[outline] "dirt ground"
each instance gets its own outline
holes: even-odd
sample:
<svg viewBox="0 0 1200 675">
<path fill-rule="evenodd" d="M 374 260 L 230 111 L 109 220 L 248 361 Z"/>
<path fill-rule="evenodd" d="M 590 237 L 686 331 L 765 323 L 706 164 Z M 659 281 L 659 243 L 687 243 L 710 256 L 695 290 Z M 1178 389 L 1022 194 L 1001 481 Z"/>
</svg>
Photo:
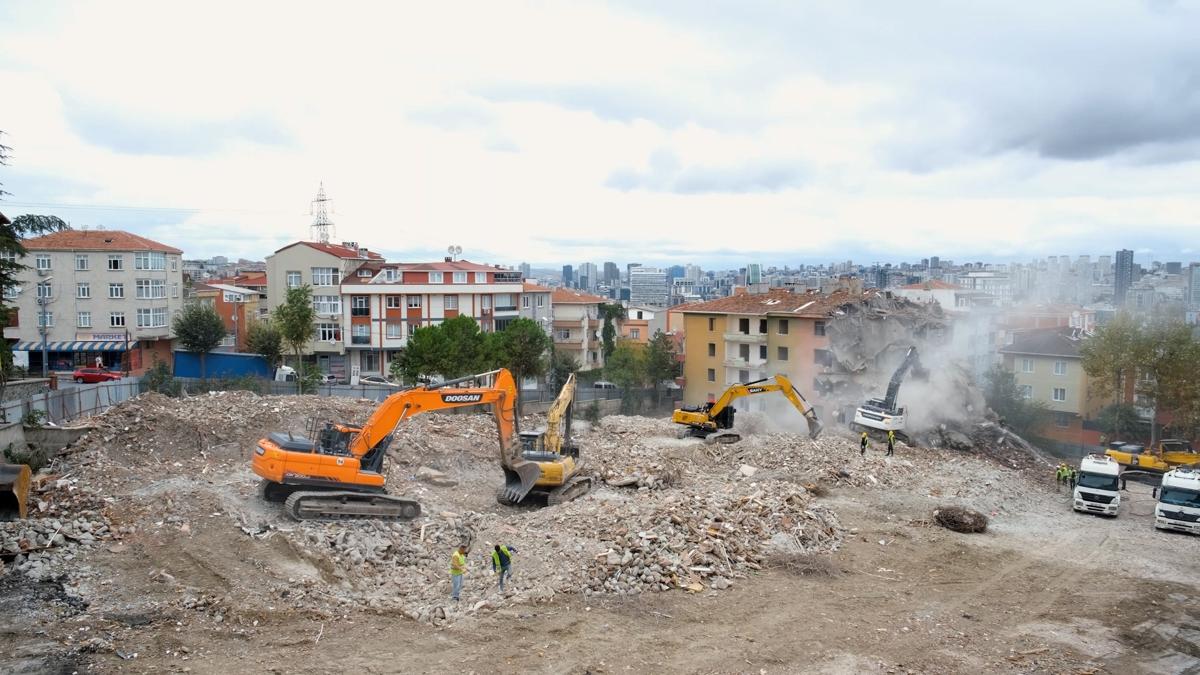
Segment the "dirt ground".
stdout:
<svg viewBox="0 0 1200 675">
<path fill-rule="evenodd" d="M 565 593 L 500 597 L 483 566 L 472 566 L 463 603 L 482 607 L 454 612 L 441 626 L 418 622 L 392 605 L 342 598 L 336 583 L 354 570 L 314 556 L 290 537 L 257 535 L 260 521 L 287 527 L 273 508 L 260 502 L 238 447 L 208 453 L 203 465 L 163 463 L 152 479 L 131 472 L 110 497 L 113 524 L 138 523 L 136 532 L 79 553 L 77 575 L 35 583 L 11 571 L 0 578 L 6 610 L 0 618 L 0 671 L 15 673 L 130 672 L 476 672 L 615 673 L 619 672 L 778 673 L 1200 673 L 1200 538 L 1154 531 L 1149 488 L 1132 482 L 1118 519 L 1072 513 L 1065 490 L 1056 492 L 1049 469 L 1014 468 L 984 456 L 902 447 L 892 459 L 875 450 L 864 460 L 846 437 L 837 465 L 854 480 L 828 482 L 814 503 L 836 512 L 842 537 L 836 551 L 779 558 L 794 563 L 737 575 L 728 590 L 646 592 L 634 595 Z M 487 489 L 498 473 L 467 450 L 440 456 L 437 467 L 457 479 L 471 509 L 506 517 Z M 933 508 L 946 504 L 971 506 L 992 518 L 987 533 L 961 535 L 931 524 Z M 658 442 L 638 441 L 669 455 L 693 451 L 691 471 L 725 472 L 740 461 L 706 464 L 699 449 L 664 433 Z M 551 560 L 530 561 L 517 554 L 515 586 L 532 589 Z M 598 503 L 637 499 L 640 492 L 603 486 L 583 498 Z M 421 486 L 421 499 L 438 512 L 446 491 Z M 604 424 L 579 436 L 582 448 L 603 442 Z M 179 501 L 190 505 L 186 521 L 170 514 Z M 547 542 L 563 536 L 548 521 Z M 544 542 L 527 542 L 535 550 L 554 550 Z M 449 584 L 439 578 L 434 593 Z"/>
</svg>

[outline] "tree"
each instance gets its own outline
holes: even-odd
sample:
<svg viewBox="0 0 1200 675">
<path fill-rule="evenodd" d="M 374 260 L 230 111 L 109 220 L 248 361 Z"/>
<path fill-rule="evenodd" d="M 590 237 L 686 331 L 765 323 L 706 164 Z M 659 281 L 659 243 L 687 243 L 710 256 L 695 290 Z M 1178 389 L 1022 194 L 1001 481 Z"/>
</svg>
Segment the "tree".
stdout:
<svg viewBox="0 0 1200 675">
<path fill-rule="evenodd" d="M 1096 331 L 1095 335 L 1087 339 L 1080 348 L 1083 367 L 1088 376 L 1095 379 L 1090 385 L 1098 398 L 1112 397 L 1115 404 L 1124 403 L 1125 383 L 1132 378 L 1137 367 L 1137 347 L 1141 338 L 1141 331 L 1136 321 L 1127 313 L 1123 312 L 1116 315 L 1112 322 Z"/>
<path fill-rule="evenodd" d="M 283 351 L 283 338 L 277 326 L 267 321 L 251 320 L 246 330 L 246 347 L 249 352 L 263 356 L 273 371 L 281 363 Z"/>
<path fill-rule="evenodd" d="M 622 340 L 617 343 L 610 358 L 605 365 L 605 372 L 609 380 L 626 390 L 643 387 L 647 378 L 647 373 L 644 350 L 628 341 Z"/>
<path fill-rule="evenodd" d="M 473 318 L 462 315 L 443 321 L 433 329 L 441 331 L 436 360 L 437 372 L 448 380 L 473 374 L 487 370 L 486 364 L 490 359 L 486 338 Z"/>
<path fill-rule="evenodd" d="M 1163 410 L 1168 413 L 1185 415 L 1196 405 L 1197 389 L 1195 382 L 1195 367 L 1200 361 L 1200 345 L 1193 340 L 1191 327 L 1180 321 L 1159 321 L 1143 328 L 1135 347 L 1135 359 L 1139 376 L 1136 383 L 1136 391 L 1151 408 L 1151 446 L 1156 445 L 1159 436 L 1158 413 Z"/>
<path fill-rule="evenodd" d="M 551 356 L 550 366 L 551 380 L 551 385 L 555 391 L 561 390 L 570 375 L 579 371 L 580 365 L 574 355 L 567 351 L 561 350 L 553 350 Z"/>
<path fill-rule="evenodd" d="M 535 320 L 524 318 L 516 318 L 495 336 L 491 344 L 491 357 L 496 365 L 508 368 L 512 372 L 519 388 L 525 377 L 540 376 L 545 372 L 547 364 L 546 353 L 551 345 L 549 337 Z M 518 396 L 517 415 L 521 415 L 521 402 Z"/>
<path fill-rule="evenodd" d="M 679 375 L 679 363 L 676 356 L 674 339 L 660 330 L 655 332 L 645 350 L 645 365 L 647 377 L 654 387 L 656 406 L 659 401 L 660 391 L 663 381 L 673 379 Z"/>
<path fill-rule="evenodd" d="M 302 350 L 315 335 L 316 331 L 314 324 L 317 315 L 312 303 L 312 288 L 306 284 L 302 286 L 288 289 L 285 301 L 274 310 L 273 317 L 283 341 L 293 350 L 296 357 L 296 370 L 299 392 L 304 394 L 303 370 L 301 366 Z"/>
<path fill-rule="evenodd" d="M 1133 434 L 1137 434 L 1142 421 L 1135 406 L 1127 403 L 1109 404 L 1099 412 L 1096 420 L 1101 429 L 1113 440 L 1127 439 Z"/>
<path fill-rule="evenodd" d="M 188 303 L 173 321 L 172 327 L 177 339 L 186 351 L 199 354 L 201 366 L 201 378 L 206 380 L 206 355 L 220 344 L 227 332 L 221 317 L 211 305 L 198 303 Z"/>
<path fill-rule="evenodd" d="M 599 313 L 603 320 L 603 326 L 601 334 L 602 340 L 602 352 L 605 362 L 612 355 L 615 348 L 616 329 L 614 324 L 614 320 L 621 320 L 625 318 L 625 308 L 618 303 L 601 303 L 599 307 Z"/>
<path fill-rule="evenodd" d="M 1015 374 L 1002 366 L 995 366 L 986 373 L 985 399 L 994 412 L 1001 417 L 1006 426 L 1022 436 L 1035 432 L 1047 422 L 1049 415 L 1049 411 L 1045 403 L 1026 399 L 1017 384 Z"/>
</svg>

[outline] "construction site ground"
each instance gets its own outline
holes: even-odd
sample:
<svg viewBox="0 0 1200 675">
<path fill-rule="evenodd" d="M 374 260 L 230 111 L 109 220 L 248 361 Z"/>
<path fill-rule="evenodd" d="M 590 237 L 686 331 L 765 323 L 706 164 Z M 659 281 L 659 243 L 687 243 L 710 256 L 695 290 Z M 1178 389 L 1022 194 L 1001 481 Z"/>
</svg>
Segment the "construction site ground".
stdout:
<svg viewBox="0 0 1200 675">
<path fill-rule="evenodd" d="M 257 479 L 248 469 L 254 439 L 275 428 L 302 431 L 308 417 L 325 416 L 362 421 L 373 403 L 229 393 L 176 401 L 150 394 L 91 420 L 96 428 L 45 471 L 30 502 L 43 536 L 6 523 L 5 568 L 0 580 L 0 672 L 280 672 L 813 673 L 1200 673 L 1200 538 L 1154 530 L 1150 487 L 1131 482 L 1118 519 L 1072 513 L 1066 492 L 1037 460 L 980 447 L 974 452 L 901 446 L 890 459 L 876 443 L 863 459 L 853 438 L 831 428 L 820 440 L 746 427 L 746 438 L 728 447 L 678 439 L 669 420 L 614 416 L 576 434 L 599 486 L 579 501 L 553 508 L 502 508 L 493 499 L 499 479 L 494 426 L 486 415 L 430 415 L 416 418 L 396 435 L 389 472 L 389 491 L 417 497 L 426 509 L 420 520 L 395 526 L 370 522 L 296 524 L 257 497 Z M 967 506 L 991 518 L 987 532 L 964 535 L 933 524 L 936 507 Z M 494 541 L 517 547 L 509 596 L 499 595 L 484 556 Z M 462 601 L 449 601 L 448 559 L 452 544 L 470 535 L 473 542 Z M 703 542 L 687 541 L 683 576 L 665 568 L 673 536 L 697 531 Z"/>
</svg>

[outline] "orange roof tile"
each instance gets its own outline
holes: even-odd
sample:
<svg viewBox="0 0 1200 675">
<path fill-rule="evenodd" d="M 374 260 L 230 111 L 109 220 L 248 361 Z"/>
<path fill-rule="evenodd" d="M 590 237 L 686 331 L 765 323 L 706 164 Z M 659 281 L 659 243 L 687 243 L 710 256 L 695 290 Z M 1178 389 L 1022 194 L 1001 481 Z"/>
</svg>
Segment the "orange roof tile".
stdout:
<svg viewBox="0 0 1200 675">
<path fill-rule="evenodd" d="M 316 242 L 298 241 L 278 249 L 276 253 L 298 245 L 302 245 L 345 259 L 356 259 L 360 258 L 359 251 L 355 249 L 340 245 Z M 375 252 L 367 251 L 367 258 L 373 260 L 382 260 L 383 256 Z"/>
<path fill-rule="evenodd" d="M 592 304 L 607 303 L 610 299 L 598 296 L 579 292 L 571 289 L 555 288 L 552 295 L 552 304 Z"/>
<path fill-rule="evenodd" d="M 523 292 L 534 293 L 552 293 L 554 289 L 527 282 L 523 282 Z"/>
<path fill-rule="evenodd" d="M 765 293 L 741 294 L 685 306 L 680 312 L 701 314 L 784 315 L 812 318 L 820 318 L 828 316 L 840 306 L 846 303 L 866 299 L 878 292 L 873 289 L 858 295 L 845 290 L 839 290 L 829 295 L 822 295 L 815 291 L 797 293 L 787 289 L 774 289 Z"/>
<path fill-rule="evenodd" d="M 23 241 L 27 250 L 94 250 L 117 251 L 152 251 L 177 254 L 182 254 L 181 250 L 132 233 L 118 230 L 63 230 Z"/>
</svg>

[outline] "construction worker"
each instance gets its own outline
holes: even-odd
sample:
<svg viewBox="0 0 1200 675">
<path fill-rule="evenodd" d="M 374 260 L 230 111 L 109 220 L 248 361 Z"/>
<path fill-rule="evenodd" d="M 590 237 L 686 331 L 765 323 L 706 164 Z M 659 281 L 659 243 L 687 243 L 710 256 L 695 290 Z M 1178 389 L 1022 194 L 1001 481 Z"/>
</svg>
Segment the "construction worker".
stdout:
<svg viewBox="0 0 1200 675">
<path fill-rule="evenodd" d="M 511 567 L 512 553 L 517 552 L 516 547 L 496 544 L 491 555 L 493 574 L 499 573 L 499 591 L 504 594 L 504 582 L 506 577 L 511 578 Z"/>
<path fill-rule="evenodd" d="M 1068 468 L 1068 478 L 1069 488 L 1072 492 L 1074 490 L 1078 476 L 1078 471 L 1073 468 Z"/>
<path fill-rule="evenodd" d="M 894 452 L 894 448 L 895 438 L 894 430 L 889 430 L 887 436 L 887 449 L 886 456 L 892 456 Z"/>
<path fill-rule="evenodd" d="M 460 594 L 463 586 L 463 577 L 467 568 L 466 558 L 467 550 L 467 545 L 460 545 L 452 552 L 450 564 L 450 570 L 452 585 L 452 599 L 457 602 L 460 598 Z"/>
<path fill-rule="evenodd" d="M 866 452 L 868 443 L 868 435 L 866 431 L 863 431 L 861 435 L 860 444 L 860 455 L 865 457 Z"/>
</svg>

